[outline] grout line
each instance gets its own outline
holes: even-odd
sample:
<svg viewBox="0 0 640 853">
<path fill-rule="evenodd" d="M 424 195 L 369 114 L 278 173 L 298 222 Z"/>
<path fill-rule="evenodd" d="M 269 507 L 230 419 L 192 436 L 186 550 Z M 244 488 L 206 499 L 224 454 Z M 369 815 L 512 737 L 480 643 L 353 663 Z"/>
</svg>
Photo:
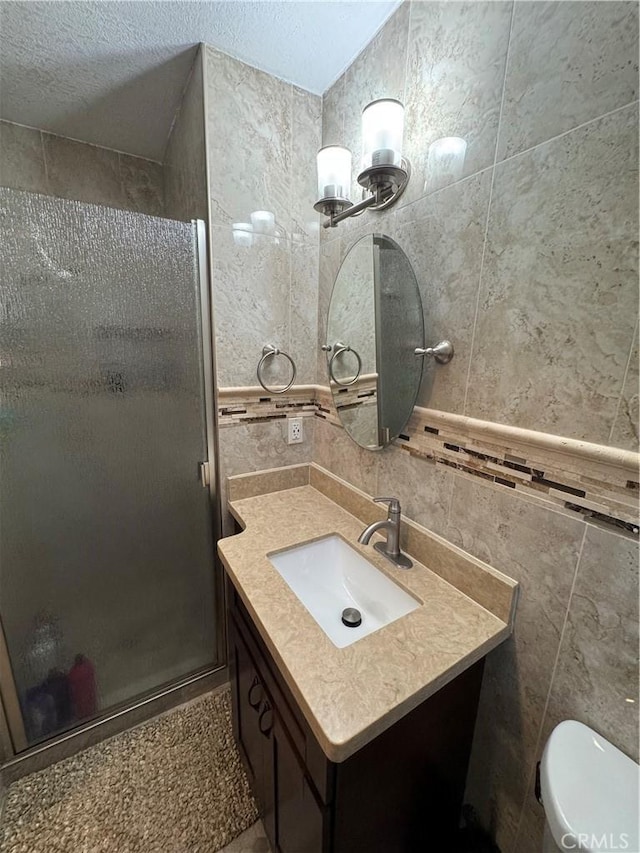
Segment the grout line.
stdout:
<svg viewBox="0 0 640 853">
<path fill-rule="evenodd" d="M 517 840 L 524 818 L 527 797 L 531 790 L 531 786 L 534 776 L 543 732 L 551 695 L 562 648 L 566 628 L 576 585 L 585 544 L 588 526 L 585 524 L 578 554 L 564 618 L 550 679 L 535 746 L 534 753 L 534 759 L 526 781 L 525 796 L 523 801 L 514 839 Z"/>
<path fill-rule="evenodd" d="M 504 70 L 503 81 L 496 136 L 493 165 L 495 166 L 498 161 L 498 154 L 504 107 L 510 58 L 514 19 L 515 17 L 515 0 L 512 0 L 512 5 L 509 28 Z"/>
<path fill-rule="evenodd" d="M 612 423 L 608 438 L 608 445 L 612 444 L 614 430 L 620 413 L 626 382 L 631 365 L 635 342 L 638 334 L 640 321 L 637 320 L 634 330 L 628 357 L 622 380 L 621 388 L 617 403 L 616 409 Z"/>
<path fill-rule="evenodd" d="M 626 104 L 597 116 L 532 146 L 502 159 L 495 165 L 501 165 L 531 152 L 543 146 L 560 139 L 578 130 L 580 130 L 603 119 L 625 110 L 634 105 L 640 103 L 639 99 L 634 99 Z"/>
<path fill-rule="evenodd" d="M 500 167 L 504 164 L 533 151 L 585 127 L 640 103 L 637 99 L 629 102 L 620 107 L 602 114 L 557 135 L 544 140 L 537 144 L 500 160 L 494 156 L 494 163 L 487 166 L 435 190 L 428 192 L 405 204 L 400 203 L 399 211 L 407 210 L 412 206 L 425 199 L 447 190 L 452 187 L 469 180 L 493 168 Z M 499 120 L 498 137 L 496 141 L 496 152 L 499 137 L 500 125 Z"/>
<path fill-rule="evenodd" d="M 428 198 L 429 199 L 447 191 L 454 187 L 473 180 L 484 173 L 494 169 L 494 164 L 491 164 L 469 175 L 465 176 L 425 194 L 402 205 L 395 210 L 396 215 L 409 209 Z M 413 223 L 416 220 L 410 219 L 405 224 Z M 419 217 L 421 218 L 425 215 L 423 214 Z"/>
<path fill-rule="evenodd" d="M 512 0 L 512 5 L 506 53 L 501 98 L 495 144 L 488 203 L 486 213 L 485 228 L 481 256 L 473 324 L 469 352 L 462 411 L 463 415 L 467 415 L 467 405 L 473 360 L 477 326 L 482 288 L 484 267 L 495 178 L 498 148 L 505 97 L 508 65 L 509 61 L 513 23 L 515 12 L 515 4 Z"/>
</svg>

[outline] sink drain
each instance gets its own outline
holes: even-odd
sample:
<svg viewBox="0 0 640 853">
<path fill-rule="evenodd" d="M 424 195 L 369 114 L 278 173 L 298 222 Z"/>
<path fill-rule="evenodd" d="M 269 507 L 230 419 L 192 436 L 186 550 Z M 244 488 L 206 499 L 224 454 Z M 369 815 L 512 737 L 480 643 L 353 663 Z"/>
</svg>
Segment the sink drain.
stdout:
<svg viewBox="0 0 640 853">
<path fill-rule="evenodd" d="M 345 626 L 354 628 L 360 626 L 362 622 L 362 617 L 360 611 L 354 608 L 345 608 L 342 613 L 342 621 Z"/>
</svg>

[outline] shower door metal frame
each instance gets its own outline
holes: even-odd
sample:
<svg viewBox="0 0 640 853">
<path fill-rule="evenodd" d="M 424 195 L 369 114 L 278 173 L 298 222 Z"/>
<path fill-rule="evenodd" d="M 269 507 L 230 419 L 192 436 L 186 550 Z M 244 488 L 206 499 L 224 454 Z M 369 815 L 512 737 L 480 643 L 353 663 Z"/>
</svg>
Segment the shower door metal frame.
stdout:
<svg viewBox="0 0 640 853">
<path fill-rule="evenodd" d="M 220 683 L 228 680 L 225 589 L 224 580 L 224 572 L 217 553 L 217 543 L 222 533 L 222 516 L 221 512 L 218 455 L 217 395 L 215 381 L 215 328 L 209 260 L 208 226 L 204 220 L 194 218 L 192 222 L 197 243 L 198 269 L 202 334 L 202 350 L 203 386 L 205 409 L 205 422 L 208 474 L 207 483 L 212 521 L 213 540 L 212 569 L 214 573 L 214 583 L 217 660 L 213 670 L 222 673 L 224 677 Z"/>
<path fill-rule="evenodd" d="M 201 332 L 202 370 L 206 458 L 208 469 L 207 482 L 203 484 L 208 490 L 213 542 L 212 566 L 214 586 L 216 631 L 216 656 L 212 666 L 150 692 L 106 711 L 96 718 L 30 747 L 28 741 L 4 631 L 0 619 L 0 766 L 4 782 L 8 783 L 28 773 L 38 770 L 142 722 L 183 702 L 221 686 L 228 680 L 223 573 L 217 554 L 217 544 L 221 529 L 221 511 L 219 500 L 216 405 L 214 360 L 215 356 L 214 327 L 208 257 L 207 227 L 205 221 L 193 219 L 191 223 L 196 252 Z"/>
</svg>

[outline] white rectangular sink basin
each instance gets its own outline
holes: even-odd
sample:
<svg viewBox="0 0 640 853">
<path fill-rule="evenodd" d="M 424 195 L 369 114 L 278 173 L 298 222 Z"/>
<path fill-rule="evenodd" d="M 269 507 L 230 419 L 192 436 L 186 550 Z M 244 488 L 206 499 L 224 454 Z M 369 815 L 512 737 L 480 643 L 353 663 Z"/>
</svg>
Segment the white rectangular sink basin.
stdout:
<svg viewBox="0 0 640 853">
<path fill-rule="evenodd" d="M 288 549 L 268 556 L 271 562 L 301 602 L 336 646 L 343 648 L 408 614 L 419 607 L 420 603 L 380 571 L 338 535 L 330 535 L 322 539 Z M 355 628 L 342 623 L 342 613 L 347 608 L 354 608 L 361 613 L 361 624 Z"/>
</svg>

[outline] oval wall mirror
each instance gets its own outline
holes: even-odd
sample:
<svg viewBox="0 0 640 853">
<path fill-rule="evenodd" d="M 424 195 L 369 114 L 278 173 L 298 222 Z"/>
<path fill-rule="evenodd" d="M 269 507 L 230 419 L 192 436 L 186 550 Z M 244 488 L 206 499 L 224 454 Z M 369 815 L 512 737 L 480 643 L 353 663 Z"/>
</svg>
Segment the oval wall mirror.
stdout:
<svg viewBox="0 0 640 853">
<path fill-rule="evenodd" d="M 387 235 L 374 234 L 363 237 L 352 246 L 344 259 L 334 283 L 328 315 L 326 353 L 330 387 L 340 420 L 347 433 L 362 447 L 372 450 L 381 449 L 400 434 L 405 427 L 414 407 L 422 378 L 423 360 L 414 353 L 424 342 L 423 310 L 417 281 L 409 260 L 398 244 Z"/>
</svg>

